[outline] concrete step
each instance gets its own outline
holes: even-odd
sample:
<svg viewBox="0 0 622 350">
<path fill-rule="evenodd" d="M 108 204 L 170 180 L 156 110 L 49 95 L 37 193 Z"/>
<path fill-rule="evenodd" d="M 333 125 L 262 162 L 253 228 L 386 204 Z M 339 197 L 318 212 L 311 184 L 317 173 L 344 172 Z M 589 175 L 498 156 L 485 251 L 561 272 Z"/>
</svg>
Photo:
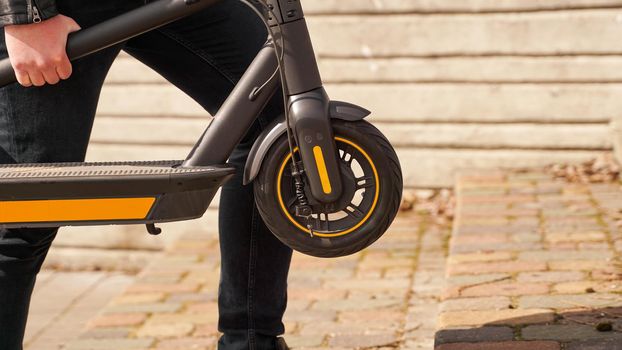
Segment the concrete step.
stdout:
<svg viewBox="0 0 622 350">
<path fill-rule="evenodd" d="M 218 235 L 218 196 L 202 218 L 196 220 L 172 223 L 161 224 L 157 226 L 163 229 L 162 235 L 154 236 L 148 234 L 145 227 L 141 225 L 101 226 L 83 227 L 63 227 L 55 240 L 55 247 L 62 248 L 82 248 L 135 250 L 152 251 L 161 251 L 184 235 L 199 231 L 203 234 L 212 235 Z M 81 264 L 88 265 L 89 260 L 80 258 L 82 251 L 60 250 L 51 255 L 50 264 L 72 264 L 77 265 Z M 138 267 L 140 263 L 145 261 L 148 255 L 137 255 L 128 266 L 132 268 Z M 99 260 L 107 266 L 115 266 L 109 255 Z"/>
<path fill-rule="evenodd" d="M 439 122 L 533 122 L 537 123 L 562 122 L 608 122 L 611 115 L 618 113 L 622 96 L 622 85 L 618 84 L 437 84 L 331 84 L 326 87 L 332 98 L 359 104 L 373 111 L 372 120 L 380 121 Z"/>
<path fill-rule="evenodd" d="M 612 148 L 608 124 L 510 124 L 400 123 L 379 122 L 374 124 L 383 132 L 395 147 L 496 148 L 545 149 L 608 149 Z M 206 120 L 195 118 L 160 118 L 114 117 L 99 116 L 96 120 L 92 135 L 91 141 L 96 144 L 164 145 L 191 146 L 195 144 L 208 124 Z M 185 153 L 178 156 L 184 158 Z"/>
<path fill-rule="evenodd" d="M 541 166 L 556 162 L 581 162 L 594 158 L 603 151 L 545 150 L 517 150 L 513 149 L 503 150 L 476 149 L 432 148 L 396 148 L 402 164 L 406 187 L 447 187 L 451 186 L 454 174 L 460 169 L 468 168 L 511 167 L 526 167 Z M 176 159 L 185 154 L 189 148 L 185 146 L 116 145 L 94 144 L 89 149 L 88 158 L 94 161 L 111 160 Z"/>
<path fill-rule="evenodd" d="M 568 56 L 568 57 L 458 57 L 432 58 L 323 58 L 319 60 L 320 70 L 325 83 L 346 83 L 350 82 L 365 83 L 451 82 L 462 83 L 466 82 L 509 83 L 541 82 L 546 83 L 577 82 L 590 83 L 601 82 L 605 83 L 622 82 L 622 58 L 614 56 Z M 137 83 L 158 84 L 167 84 L 166 80 L 149 68 L 133 58 L 123 55 L 115 61 L 107 78 L 107 84 L 133 84 Z"/>
<path fill-rule="evenodd" d="M 168 82 L 162 77 L 150 68 L 128 55 L 122 53 L 114 62 L 106 78 L 106 84 L 131 83 L 158 83 L 167 84 Z"/>
<path fill-rule="evenodd" d="M 302 3 L 307 14 L 319 14 L 346 13 L 350 14 L 367 13 L 389 13 L 410 12 L 427 13 L 484 12 L 505 11 L 510 12 L 544 10 L 553 10 L 618 6 L 622 6 L 622 1 L 618 0 L 558 0 L 536 1 L 512 0 L 439 0 L 429 1 L 395 0 L 315 0 Z"/>
<path fill-rule="evenodd" d="M 391 141 L 396 147 L 431 148 L 444 148 L 503 149 L 544 149 L 607 150 L 611 149 L 610 130 L 608 124 L 473 124 L 397 123 L 377 123 L 376 125 Z"/>
<path fill-rule="evenodd" d="M 353 15 L 349 16 L 324 16 L 310 17 L 308 21 L 317 54 L 321 57 L 382 57 L 470 55 L 531 55 L 610 54 L 622 52 L 622 43 L 619 39 L 619 19 L 622 10 L 590 10 L 555 12 L 537 12 L 502 14 L 430 15 L 393 15 L 388 18 L 384 16 Z M 577 35 L 577 28 L 581 28 L 581 35 Z"/>
<path fill-rule="evenodd" d="M 380 82 L 389 83 L 425 82 L 464 83 L 597 83 L 622 82 L 622 58 L 615 56 L 521 57 L 455 57 L 433 58 L 359 58 L 355 59 L 325 58 L 319 61 L 322 74 L 325 81 L 331 83 L 376 83 Z"/>
<path fill-rule="evenodd" d="M 413 122 L 534 122 L 538 123 L 559 122 L 608 122 L 612 115 L 619 113 L 622 99 L 622 84 L 444 84 L 440 83 L 424 84 L 327 84 L 326 88 L 332 98 L 359 104 L 374 112 L 370 120 L 394 122 L 402 121 Z M 109 85 L 104 88 L 98 109 L 99 115 L 126 116 L 130 115 L 147 116 L 182 116 L 206 118 L 210 115 L 196 103 L 173 86 L 153 84 L 135 84 L 131 85 Z"/>
<path fill-rule="evenodd" d="M 210 115 L 201 106 L 174 86 L 170 85 L 136 84 L 130 85 L 111 85 L 105 86 L 102 92 L 98 107 L 98 114 L 117 115 L 167 116 L 184 116 L 207 117 Z"/>
<path fill-rule="evenodd" d="M 455 174 L 464 169 L 484 169 L 493 167 L 512 168 L 522 168 L 543 166 L 558 162 L 578 163 L 594 158 L 602 153 L 601 151 L 569 151 L 547 150 L 492 150 L 470 149 L 398 149 L 398 155 L 402 164 L 404 175 L 404 182 L 407 187 L 421 187 L 425 188 L 436 187 L 451 187 Z"/>
<path fill-rule="evenodd" d="M 113 271 L 119 273 L 135 274 L 139 272 L 150 263 L 161 256 L 161 252 L 157 251 L 147 250 L 146 247 L 135 246 L 131 249 L 124 249 L 121 244 L 95 248 L 91 247 L 66 247 L 60 242 L 55 244 L 49 251 L 43 266 L 44 269 L 63 271 Z M 86 236 L 83 235 L 82 239 L 78 239 L 73 246 L 84 244 Z M 103 235 L 98 237 L 88 236 L 92 239 L 88 242 L 92 244 L 94 239 L 105 238 L 109 237 Z M 61 229 L 60 236 L 66 234 L 65 229 Z M 94 233 L 90 230 L 82 233 L 92 234 Z"/>
</svg>

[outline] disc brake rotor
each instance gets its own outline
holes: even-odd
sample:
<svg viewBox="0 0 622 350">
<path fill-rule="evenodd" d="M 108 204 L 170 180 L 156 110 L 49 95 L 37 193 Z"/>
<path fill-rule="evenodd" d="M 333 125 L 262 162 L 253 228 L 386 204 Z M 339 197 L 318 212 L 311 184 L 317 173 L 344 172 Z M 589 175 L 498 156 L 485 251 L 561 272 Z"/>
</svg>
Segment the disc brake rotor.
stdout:
<svg viewBox="0 0 622 350">
<path fill-rule="evenodd" d="M 293 178 L 291 172 L 291 157 L 286 158 L 280 183 L 280 193 L 283 204 L 282 210 L 287 210 L 286 214 L 292 223 L 307 234 L 309 233 L 308 226 L 312 228 L 314 235 L 328 237 L 343 236 L 353 231 L 369 219 L 376 205 L 379 192 L 379 182 L 376 168 L 373 161 L 363 149 L 351 141 L 337 137 L 336 143 L 339 154 L 339 162 L 342 175 L 343 192 L 340 198 L 335 202 L 326 204 L 316 201 L 312 196 L 308 186 L 305 186 L 305 192 L 310 205 L 314 209 L 311 217 L 307 219 L 295 216 L 297 200 Z"/>
</svg>

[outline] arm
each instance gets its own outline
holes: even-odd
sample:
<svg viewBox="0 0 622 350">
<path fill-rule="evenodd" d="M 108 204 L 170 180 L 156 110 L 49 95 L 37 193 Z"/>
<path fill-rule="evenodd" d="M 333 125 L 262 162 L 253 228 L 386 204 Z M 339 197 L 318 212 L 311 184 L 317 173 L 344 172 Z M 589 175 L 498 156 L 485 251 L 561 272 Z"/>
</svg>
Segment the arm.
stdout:
<svg viewBox="0 0 622 350">
<path fill-rule="evenodd" d="M 4 9 L 0 15 L 0 25 L 4 25 L 5 38 L 7 49 L 11 63 L 15 71 L 18 82 L 24 86 L 41 86 L 46 83 L 55 84 L 61 79 L 67 79 L 71 74 L 71 64 L 65 52 L 68 34 L 81 29 L 72 18 L 57 14 L 55 3 L 51 0 L 0 0 L 0 7 Z"/>
</svg>

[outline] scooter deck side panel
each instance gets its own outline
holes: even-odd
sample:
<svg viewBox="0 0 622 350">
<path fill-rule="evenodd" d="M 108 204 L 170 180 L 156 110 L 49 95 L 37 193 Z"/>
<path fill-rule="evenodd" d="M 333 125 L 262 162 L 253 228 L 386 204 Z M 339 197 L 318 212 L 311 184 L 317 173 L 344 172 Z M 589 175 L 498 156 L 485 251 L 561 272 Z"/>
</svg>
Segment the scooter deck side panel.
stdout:
<svg viewBox="0 0 622 350">
<path fill-rule="evenodd" d="M 187 220 L 202 217 L 219 187 L 235 173 L 235 169 L 227 165 L 186 168 L 178 167 L 181 161 L 74 163 L 0 165 L 0 228 L 46 227 L 121 224 L 155 223 Z"/>
</svg>

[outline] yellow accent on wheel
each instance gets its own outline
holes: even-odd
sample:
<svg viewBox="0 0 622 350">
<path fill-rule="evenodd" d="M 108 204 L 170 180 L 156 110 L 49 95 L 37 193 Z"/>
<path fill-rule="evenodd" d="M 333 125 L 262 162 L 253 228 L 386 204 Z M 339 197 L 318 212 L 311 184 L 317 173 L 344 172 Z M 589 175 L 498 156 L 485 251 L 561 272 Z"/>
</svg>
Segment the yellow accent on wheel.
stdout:
<svg viewBox="0 0 622 350">
<path fill-rule="evenodd" d="M 335 137 L 336 141 L 342 142 L 350 145 L 359 151 L 368 161 L 373 171 L 376 185 L 376 190 L 372 205 L 369 211 L 363 219 L 356 225 L 346 230 L 328 234 L 314 231 L 312 235 L 316 236 L 328 238 L 344 236 L 353 232 L 367 222 L 373 213 L 377 205 L 380 191 L 380 183 L 376 167 L 370 156 L 358 145 L 351 141 L 341 137 Z M 276 185 L 277 191 L 277 196 L 281 209 L 290 222 L 306 234 L 309 234 L 309 230 L 294 219 L 287 209 L 283 200 L 281 190 L 281 183 L 284 170 L 292 156 L 291 153 L 287 155 L 279 169 Z M 294 152 L 298 151 L 297 147 Z"/>
<path fill-rule="evenodd" d="M 49 200 L 5 201 L 0 201 L 0 223 L 20 223 L 53 222 L 96 221 L 137 220 L 146 218 L 157 198 L 151 197 L 146 198 L 117 198 L 95 199 Z"/>
<path fill-rule="evenodd" d="M 325 194 L 329 194 L 332 192 L 332 188 L 329 177 L 326 165 L 322 151 L 321 147 L 315 146 L 313 149 L 314 156 L 318 170 L 322 186 L 323 191 Z"/>
</svg>

